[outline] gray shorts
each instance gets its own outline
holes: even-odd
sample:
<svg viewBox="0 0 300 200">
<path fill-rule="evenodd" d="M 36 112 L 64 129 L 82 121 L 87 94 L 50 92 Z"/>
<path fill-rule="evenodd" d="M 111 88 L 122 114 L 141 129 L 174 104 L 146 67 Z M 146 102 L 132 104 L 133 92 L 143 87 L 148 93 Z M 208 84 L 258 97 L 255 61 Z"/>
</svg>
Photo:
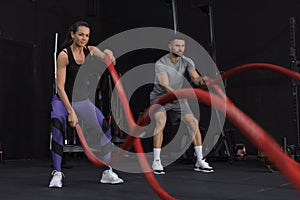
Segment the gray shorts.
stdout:
<svg viewBox="0 0 300 200">
<path fill-rule="evenodd" d="M 172 111 L 178 112 L 182 115 L 180 116 L 184 116 L 188 114 L 193 114 L 189 105 L 187 101 L 180 101 L 176 100 L 171 103 L 166 104 L 160 108 L 157 112 L 165 112 L 169 110 L 174 110 Z M 151 106 L 155 101 L 156 99 L 152 100 L 150 100 Z"/>
</svg>

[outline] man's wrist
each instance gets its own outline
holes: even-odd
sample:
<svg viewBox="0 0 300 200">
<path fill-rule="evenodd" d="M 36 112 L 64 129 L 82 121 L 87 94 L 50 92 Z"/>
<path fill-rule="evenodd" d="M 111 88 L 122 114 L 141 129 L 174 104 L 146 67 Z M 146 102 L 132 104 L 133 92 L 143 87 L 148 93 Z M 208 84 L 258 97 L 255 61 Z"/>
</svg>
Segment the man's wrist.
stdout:
<svg viewBox="0 0 300 200">
<path fill-rule="evenodd" d="M 199 86 L 202 86 L 204 84 L 204 80 L 201 76 L 199 82 Z"/>
</svg>

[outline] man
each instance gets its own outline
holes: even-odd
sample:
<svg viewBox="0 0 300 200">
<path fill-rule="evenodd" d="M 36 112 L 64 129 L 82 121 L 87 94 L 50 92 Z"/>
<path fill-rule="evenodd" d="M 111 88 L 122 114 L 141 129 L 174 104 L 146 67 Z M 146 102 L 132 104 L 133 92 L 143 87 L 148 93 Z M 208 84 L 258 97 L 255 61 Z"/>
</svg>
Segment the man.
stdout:
<svg viewBox="0 0 300 200">
<path fill-rule="evenodd" d="M 150 101 L 152 105 L 161 95 L 182 88 L 185 79 L 184 74 L 188 74 L 195 85 L 200 86 L 205 84 L 205 82 L 208 78 L 204 76 L 202 78 L 196 71 L 194 63 L 190 58 L 184 56 L 185 46 L 185 40 L 178 37 L 176 37 L 170 40 L 169 46 L 170 52 L 159 59 L 155 65 L 155 82 L 153 90 L 150 94 Z M 195 171 L 208 172 L 214 172 L 213 168 L 203 159 L 202 150 L 202 140 L 201 133 L 199 128 L 198 121 L 194 116 L 186 99 L 182 99 L 180 100 L 176 100 L 163 106 L 154 114 L 155 126 L 153 137 L 153 144 L 154 160 L 152 166 L 153 172 L 156 174 L 166 174 L 161 163 L 160 155 L 163 138 L 163 133 L 166 123 L 166 111 L 173 110 L 181 113 L 181 119 L 187 126 L 193 136 L 193 140 L 194 148 L 197 159 L 194 169 Z"/>
</svg>

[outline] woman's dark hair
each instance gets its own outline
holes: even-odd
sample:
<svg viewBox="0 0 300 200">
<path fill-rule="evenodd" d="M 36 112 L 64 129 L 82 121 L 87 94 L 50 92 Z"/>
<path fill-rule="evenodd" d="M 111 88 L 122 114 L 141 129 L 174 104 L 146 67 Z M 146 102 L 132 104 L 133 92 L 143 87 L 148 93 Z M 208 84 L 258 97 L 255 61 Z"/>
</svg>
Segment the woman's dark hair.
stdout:
<svg viewBox="0 0 300 200">
<path fill-rule="evenodd" d="M 71 45 L 72 43 L 71 32 L 76 33 L 78 29 L 79 26 L 83 26 L 89 28 L 90 28 L 90 26 L 87 22 L 83 21 L 78 21 L 76 22 L 70 26 L 70 27 L 67 32 L 65 39 L 62 46 L 62 49 L 67 47 Z"/>
</svg>

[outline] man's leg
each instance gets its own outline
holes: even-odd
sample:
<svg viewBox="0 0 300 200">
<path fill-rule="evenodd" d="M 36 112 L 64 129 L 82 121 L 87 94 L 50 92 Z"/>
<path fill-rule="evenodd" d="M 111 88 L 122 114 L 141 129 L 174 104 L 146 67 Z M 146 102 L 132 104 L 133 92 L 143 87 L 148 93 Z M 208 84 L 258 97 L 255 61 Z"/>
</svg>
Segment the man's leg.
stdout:
<svg viewBox="0 0 300 200">
<path fill-rule="evenodd" d="M 152 166 L 153 170 L 155 174 L 165 174 L 163 167 L 161 164 L 160 153 L 161 153 L 161 149 L 163 138 L 163 131 L 165 127 L 166 123 L 166 112 L 159 112 L 161 111 L 154 113 L 155 124 L 156 122 L 155 128 L 153 134 L 153 146 L 154 158 Z"/>
<path fill-rule="evenodd" d="M 183 122 L 184 122 L 187 126 L 191 134 L 192 134 L 194 147 L 195 153 L 197 157 L 197 159 L 194 170 L 197 171 L 208 172 L 212 172 L 214 171 L 212 167 L 203 159 L 202 146 L 202 140 L 201 133 L 199 127 L 198 121 L 194 116 L 193 114 L 187 114 L 182 117 Z"/>
</svg>

